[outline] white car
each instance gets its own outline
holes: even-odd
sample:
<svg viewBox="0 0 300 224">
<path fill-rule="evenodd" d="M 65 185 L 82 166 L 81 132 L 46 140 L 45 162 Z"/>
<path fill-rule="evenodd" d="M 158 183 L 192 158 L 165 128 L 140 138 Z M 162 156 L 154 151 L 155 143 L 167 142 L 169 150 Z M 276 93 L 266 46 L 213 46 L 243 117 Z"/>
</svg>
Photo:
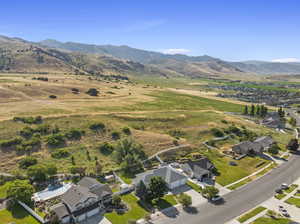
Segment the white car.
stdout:
<svg viewBox="0 0 300 224">
<path fill-rule="evenodd" d="M 289 188 L 289 185 L 285 183 L 282 183 L 281 185 L 281 189 L 285 190 Z"/>
</svg>

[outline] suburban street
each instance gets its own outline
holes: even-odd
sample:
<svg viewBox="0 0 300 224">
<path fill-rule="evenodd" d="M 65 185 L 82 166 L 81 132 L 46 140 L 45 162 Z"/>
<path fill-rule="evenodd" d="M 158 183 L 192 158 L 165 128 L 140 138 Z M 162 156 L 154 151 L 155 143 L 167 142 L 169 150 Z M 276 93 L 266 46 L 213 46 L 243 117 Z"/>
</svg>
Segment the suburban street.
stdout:
<svg viewBox="0 0 300 224">
<path fill-rule="evenodd" d="M 275 189 L 279 187 L 283 183 L 291 184 L 294 181 L 300 176 L 300 155 L 292 155 L 288 161 L 261 178 L 248 184 L 241 188 L 225 195 L 223 204 L 216 205 L 209 203 L 202 204 L 201 206 L 196 208 L 197 211 L 192 213 L 188 213 L 184 211 L 180 211 L 176 217 L 164 217 L 157 220 L 153 223 L 166 224 L 202 224 L 223 224 L 229 221 L 272 197 L 275 193 Z"/>
</svg>

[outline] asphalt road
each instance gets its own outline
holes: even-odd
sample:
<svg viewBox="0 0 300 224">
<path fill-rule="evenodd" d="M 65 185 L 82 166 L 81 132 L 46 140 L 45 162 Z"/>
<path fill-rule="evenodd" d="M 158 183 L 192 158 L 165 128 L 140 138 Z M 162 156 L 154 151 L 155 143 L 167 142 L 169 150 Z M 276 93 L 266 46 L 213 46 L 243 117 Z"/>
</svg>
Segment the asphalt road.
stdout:
<svg viewBox="0 0 300 224">
<path fill-rule="evenodd" d="M 255 181 L 248 184 L 247 185 L 224 196 L 224 204 L 216 205 L 210 203 L 206 203 L 196 208 L 196 212 L 192 214 L 184 211 L 179 212 L 178 216 L 172 218 L 172 217 L 161 218 L 153 223 L 164 224 L 223 224 L 233 219 L 270 198 L 274 195 L 274 191 L 283 183 L 290 184 L 300 177 L 300 155 L 292 155 L 288 161 L 264 176 Z"/>
</svg>

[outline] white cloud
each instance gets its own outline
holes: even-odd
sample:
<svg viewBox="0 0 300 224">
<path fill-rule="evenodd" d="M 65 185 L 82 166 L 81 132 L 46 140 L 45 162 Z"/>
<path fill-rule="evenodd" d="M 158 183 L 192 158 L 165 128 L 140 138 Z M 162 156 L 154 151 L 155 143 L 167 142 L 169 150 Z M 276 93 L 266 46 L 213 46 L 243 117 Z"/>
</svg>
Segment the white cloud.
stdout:
<svg viewBox="0 0 300 224">
<path fill-rule="evenodd" d="M 300 63 L 300 59 L 296 58 L 283 58 L 279 59 L 275 59 L 271 61 L 273 62 L 286 63 L 293 63 L 297 62 Z"/>
<path fill-rule="evenodd" d="M 175 48 L 171 49 L 165 49 L 161 51 L 165 54 L 185 54 L 190 52 L 192 51 L 188 49 L 178 48 Z"/>
</svg>

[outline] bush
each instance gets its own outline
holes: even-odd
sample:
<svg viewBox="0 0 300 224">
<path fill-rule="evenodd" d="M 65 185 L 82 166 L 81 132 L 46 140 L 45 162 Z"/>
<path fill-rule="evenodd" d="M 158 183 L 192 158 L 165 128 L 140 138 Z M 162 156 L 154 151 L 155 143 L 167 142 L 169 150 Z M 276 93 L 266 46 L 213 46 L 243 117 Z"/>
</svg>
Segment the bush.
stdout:
<svg viewBox="0 0 300 224">
<path fill-rule="evenodd" d="M 224 135 L 223 131 L 221 131 L 221 130 L 216 128 L 212 128 L 211 130 L 212 134 L 216 137 L 223 137 Z"/>
<path fill-rule="evenodd" d="M 174 129 L 176 130 L 171 130 L 168 132 L 170 136 L 171 135 L 172 137 L 179 138 L 183 137 L 187 134 L 185 132 L 178 129 Z"/>
<path fill-rule="evenodd" d="M 274 155 L 278 154 L 280 149 L 278 145 L 277 144 L 273 144 L 268 150 L 268 152 Z"/>
<path fill-rule="evenodd" d="M 111 144 L 107 142 L 104 143 L 99 146 L 99 148 L 100 152 L 104 154 L 109 154 L 113 152 L 114 148 L 115 147 Z"/>
<path fill-rule="evenodd" d="M 68 157 L 70 154 L 67 149 L 59 149 L 55 150 L 55 151 L 51 153 L 51 156 L 56 159 L 59 159 Z"/>
<path fill-rule="evenodd" d="M 27 126 L 28 127 L 25 127 L 20 131 L 20 135 L 25 138 L 29 138 L 33 135 L 34 131 L 32 128 Z"/>
<path fill-rule="evenodd" d="M 22 143 L 22 138 L 18 137 L 15 137 L 15 138 L 7 140 L 2 140 L 0 143 L 0 147 L 2 148 L 6 148 L 18 145 Z"/>
<path fill-rule="evenodd" d="M 122 201 L 120 196 L 116 194 L 114 195 L 113 195 L 112 199 L 112 203 L 113 205 L 118 207 L 119 205 L 120 207 L 121 201 Z"/>
<path fill-rule="evenodd" d="M 61 134 L 54 134 L 50 136 L 49 136 L 46 141 L 48 146 L 53 147 L 59 147 L 65 145 L 65 140 L 63 135 Z"/>
<path fill-rule="evenodd" d="M 124 127 L 122 130 L 123 133 L 127 135 L 131 135 L 131 131 L 129 127 Z"/>
<path fill-rule="evenodd" d="M 13 121 L 17 122 L 21 122 L 29 124 L 38 124 L 42 123 L 42 118 L 41 116 L 37 116 L 35 117 L 15 117 L 14 116 Z"/>
<path fill-rule="evenodd" d="M 95 88 L 91 88 L 85 93 L 91 96 L 98 96 L 99 91 Z"/>
<path fill-rule="evenodd" d="M 116 140 L 120 139 L 121 134 L 119 134 L 121 133 L 117 131 L 113 131 L 111 135 L 112 137 L 112 139 Z"/>
<path fill-rule="evenodd" d="M 99 132 L 104 132 L 105 130 L 105 124 L 104 124 L 101 122 L 96 122 L 98 123 L 94 123 L 89 126 L 89 128 L 93 131 L 98 133 Z"/>
<path fill-rule="evenodd" d="M 49 95 L 49 98 L 52 99 L 56 99 L 58 97 L 55 95 Z"/>
<path fill-rule="evenodd" d="M 83 130 L 72 128 L 74 129 L 72 129 L 65 134 L 65 137 L 70 140 L 80 140 L 83 135 L 84 135 L 84 131 L 81 131 Z"/>
<path fill-rule="evenodd" d="M 20 160 L 19 163 L 19 167 L 23 169 L 26 169 L 31 166 L 37 164 L 37 159 L 33 157 L 29 156 L 27 157 L 26 157 Z"/>
<path fill-rule="evenodd" d="M 192 200 L 191 196 L 188 195 L 184 193 L 181 193 L 178 198 L 179 203 L 183 205 L 183 207 L 188 207 L 192 204 Z"/>
</svg>

